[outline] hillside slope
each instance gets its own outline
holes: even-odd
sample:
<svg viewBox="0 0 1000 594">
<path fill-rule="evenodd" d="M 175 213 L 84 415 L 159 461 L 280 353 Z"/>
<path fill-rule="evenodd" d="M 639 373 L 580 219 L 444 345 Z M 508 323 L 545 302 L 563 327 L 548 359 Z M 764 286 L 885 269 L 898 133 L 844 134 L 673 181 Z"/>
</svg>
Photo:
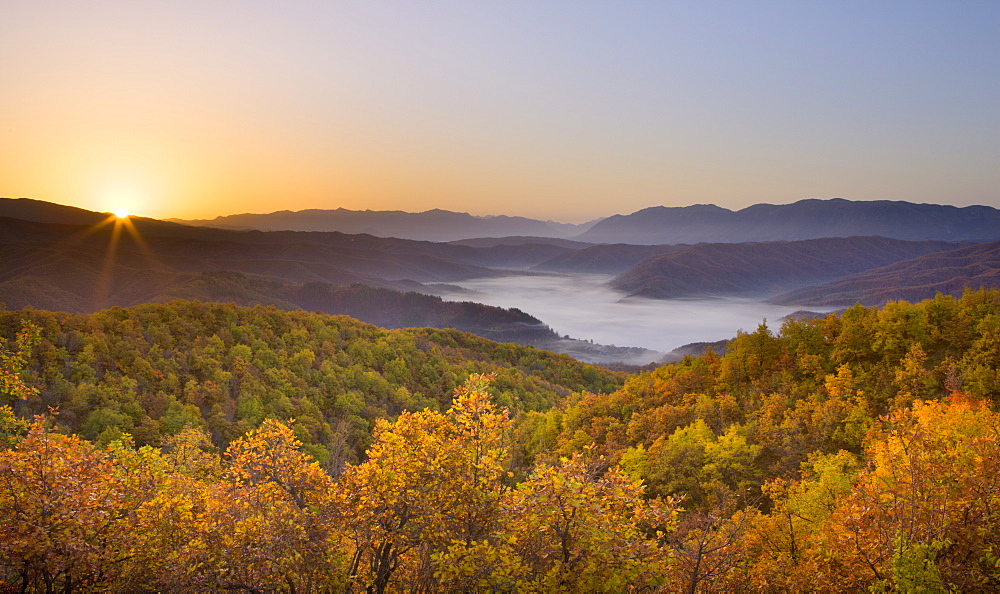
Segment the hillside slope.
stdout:
<svg viewBox="0 0 1000 594">
<path fill-rule="evenodd" d="M 645 260 L 613 280 L 611 286 L 629 295 L 663 299 L 743 295 L 748 296 L 773 295 L 783 290 L 844 276 L 920 255 L 952 249 L 961 244 L 937 241 L 913 242 L 876 237 L 852 237 L 848 238 L 829 238 L 787 242 L 735 243 L 702 244 Z"/>
<path fill-rule="evenodd" d="M 258 251 L 264 246 L 285 246 L 294 244 L 356 250 L 373 250 L 412 258 L 419 256 L 466 265 L 509 268 L 526 268 L 555 256 L 586 245 L 579 242 L 528 237 L 516 237 L 498 241 L 474 240 L 469 245 L 375 236 L 370 234 L 351 234 L 339 232 L 301 231 L 255 231 L 197 227 L 141 217 L 131 216 L 129 221 L 142 237 L 152 236 L 197 242 L 225 242 L 236 245 L 250 245 Z M 0 217 L 41 224 L 33 227 L 5 228 L 14 224 L 9 222 L 0 227 L 0 238 L 15 241 L 66 240 L 76 235 L 84 236 L 93 229 L 110 228 L 115 219 L 113 215 L 29 199 L 0 199 Z"/>
<path fill-rule="evenodd" d="M 387 328 L 417 327 L 454 328 L 494 340 L 515 342 L 573 355 L 582 360 L 606 364 L 641 357 L 652 360 L 659 354 L 644 350 L 599 345 L 558 336 L 541 321 L 525 313 L 469 302 L 450 302 L 428 294 L 438 289 L 413 279 L 448 282 L 472 277 L 495 276 L 504 273 L 462 261 L 489 261 L 508 266 L 530 263 L 569 249 L 551 244 L 501 245 L 483 248 L 329 233 L 266 232 L 240 232 L 190 228 L 144 220 L 134 223 L 136 233 L 108 222 L 108 217 L 94 212 L 102 225 L 61 225 L 0 218 L 0 304 L 12 310 L 27 307 L 85 314 L 109 307 L 168 302 L 177 299 L 232 303 L 243 306 L 274 305 L 284 309 L 303 309 L 353 317 Z M 78 220 L 87 220 L 86 211 L 73 212 Z"/>
<path fill-rule="evenodd" d="M 893 300 L 917 301 L 932 298 L 937 292 L 958 297 L 967 289 L 1000 289 L 1000 242 L 973 245 L 950 251 L 934 253 L 856 274 L 824 284 L 802 288 L 770 299 L 771 303 L 822 306 L 845 306 L 859 302 L 867 306 L 878 306 Z"/>
<path fill-rule="evenodd" d="M 208 238 L 177 237 L 158 234 L 148 227 L 141 227 L 137 236 L 125 230 L 109 225 L 102 228 L 52 225 L 3 218 L 0 227 L 0 254 L 4 255 L 0 269 L 0 285 L 12 283 L 23 288 L 40 284 L 49 285 L 66 294 L 68 301 L 61 305 L 33 302 L 30 293 L 24 297 L 30 305 L 72 311 L 91 311 L 111 305 L 128 305 L 151 300 L 166 288 L 178 282 L 180 275 L 228 271 L 273 278 L 292 283 L 323 282 L 334 284 L 360 283 L 403 289 L 420 288 L 419 281 L 444 282 L 498 274 L 490 269 L 419 254 L 348 248 L 304 243 L 247 243 L 225 235 Z M 8 288 L 3 294 L 10 305 L 16 292 Z"/>
<path fill-rule="evenodd" d="M 265 418 L 297 419 L 310 450 L 319 460 L 334 464 L 361 459 L 374 420 L 409 410 L 447 407 L 454 389 L 471 372 L 499 373 L 497 388 L 503 404 L 521 409 L 545 409 L 574 390 L 605 391 L 619 388 L 621 375 L 579 362 L 567 356 L 507 343 L 497 343 L 453 330 L 385 330 L 347 317 L 258 307 L 176 301 L 86 314 L 70 314 L 33 310 L 0 312 L 0 336 L 10 339 L 26 320 L 41 328 L 41 338 L 24 378 L 39 394 L 13 403 L 19 415 L 29 417 L 60 406 L 59 424 L 90 439 L 125 431 L 139 443 L 157 445 L 164 436 L 176 433 L 186 424 L 207 428 L 219 446 L 257 426 Z"/>
<path fill-rule="evenodd" d="M 567 273 L 620 274 L 648 258 L 678 251 L 690 247 L 686 244 L 670 245 L 598 244 L 574 251 L 557 255 L 533 266 L 531 270 Z"/>
</svg>

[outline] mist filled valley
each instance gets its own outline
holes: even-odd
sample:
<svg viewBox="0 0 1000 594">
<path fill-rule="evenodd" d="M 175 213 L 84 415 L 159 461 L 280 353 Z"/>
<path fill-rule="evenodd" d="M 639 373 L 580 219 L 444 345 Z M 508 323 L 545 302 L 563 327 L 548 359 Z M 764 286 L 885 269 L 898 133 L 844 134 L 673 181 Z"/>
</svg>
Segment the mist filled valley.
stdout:
<svg viewBox="0 0 1000 594">
<path fill-rule="evenodd" d="M 751 332 L 766 319 L 770 328 L 780 329 L 781 318 L 802 308 L 769 304 L 756 299 L 732 297 L 674 299 L 664 300 L 627 296 L 609 286 L 612 276 L 592 274 L 512 274 L 508 276 L 483 279 L 472 279 L 455 283 L 467 290 L 456 293 L 442 293 L 443 298 L 460 301 L 468 300 L 506 308 L 517 308 L 541 320 L 558 334 L 608 345 L 640 347 L 664 354 L 684 345 L 697 342 L 713 342 L 733 338 L 739 330 Z M 643 364 L 656 360 L 653 353 L 645 358 L 631 359 L 631 363 Z"/>
</svg>

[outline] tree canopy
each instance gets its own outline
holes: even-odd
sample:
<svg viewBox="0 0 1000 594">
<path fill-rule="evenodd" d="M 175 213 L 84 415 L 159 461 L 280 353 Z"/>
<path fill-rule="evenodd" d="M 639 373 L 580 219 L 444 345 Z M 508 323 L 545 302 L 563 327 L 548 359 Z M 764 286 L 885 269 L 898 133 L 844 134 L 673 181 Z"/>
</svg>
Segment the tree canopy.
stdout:
<svg viewBox="0 0 1000 594">
<path fill-rule="evenodd" d="M 981 291 L 916 303 L 894 302 L 879 310 L 856 306 L 839 315 L 785 321 L 777 332 L 765 325 L 737 336 L 724 356 L 711 353 L 626 377 L 543 352 L 440 330 L 385 331 L 340 317 L 183 302 L 76 316 L 34 311 L 0 313 L 4 335 L 0 365 L 5 403 L 0 409 L 0 584 L 7 589 L 45 590 L 234 589 L 252 590 L 603 591 L 997 590 L 1000 586 L 1000 519 L 995 502 L 1000 498 L 1000 293 Z"/>
</svg>

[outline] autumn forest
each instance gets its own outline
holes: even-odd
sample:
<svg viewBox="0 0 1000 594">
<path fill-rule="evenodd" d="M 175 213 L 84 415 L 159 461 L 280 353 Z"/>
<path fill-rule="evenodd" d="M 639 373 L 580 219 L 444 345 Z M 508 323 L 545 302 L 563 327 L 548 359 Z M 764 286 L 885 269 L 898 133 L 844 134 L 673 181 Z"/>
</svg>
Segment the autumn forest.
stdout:
<svg viewBox="0 0 1000 594">
<path fill-rule="evenodd" d="M 4 407 L 0 411 L 0 585 L 10 590 L 102 590 L 219 589 L 311 591 L 487 591 L 944 590 L 988 590 L 1000 587 L 1000 447 L 996 397 L 1000 389 L 1000 292 L 972 291 L 916 303 L 892 302 L 879 309 L 856 305 L 840 314 L 797 319 L 736 336 L 722 356 L 711 351 L 642 373 L 615 372 L 530 347 L 497 343 L 452 330 L 386 330 L 342 316 L 182 301 L 76 314 L 27 309 L 0 313 Z"/>
</svg>

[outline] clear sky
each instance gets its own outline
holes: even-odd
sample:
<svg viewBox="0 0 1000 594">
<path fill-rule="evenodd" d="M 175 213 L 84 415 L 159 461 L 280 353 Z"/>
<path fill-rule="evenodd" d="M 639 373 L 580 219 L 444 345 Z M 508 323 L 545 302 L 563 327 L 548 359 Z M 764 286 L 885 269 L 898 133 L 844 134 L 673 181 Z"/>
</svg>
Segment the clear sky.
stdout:
<svg viewBox="0 0 1000 594">
<path fill-rule="evenodd" d="M 0 196 L 35 198 L 104 211 L 122 207 L 152 217 L 208 218 L 223 214 L 324 208 L 424 210 L 438 208 L 479 214 L 509 214 L 576 222 L 651 206 L 713 203 L 733 209 L 760 202 L 785 203 L 805 198 L 885 199 L 1000 207 L 1000 1 L 935 0 L 628 0 L 285 1 L 3 0 L 0 11 Z"/>
</svg>

